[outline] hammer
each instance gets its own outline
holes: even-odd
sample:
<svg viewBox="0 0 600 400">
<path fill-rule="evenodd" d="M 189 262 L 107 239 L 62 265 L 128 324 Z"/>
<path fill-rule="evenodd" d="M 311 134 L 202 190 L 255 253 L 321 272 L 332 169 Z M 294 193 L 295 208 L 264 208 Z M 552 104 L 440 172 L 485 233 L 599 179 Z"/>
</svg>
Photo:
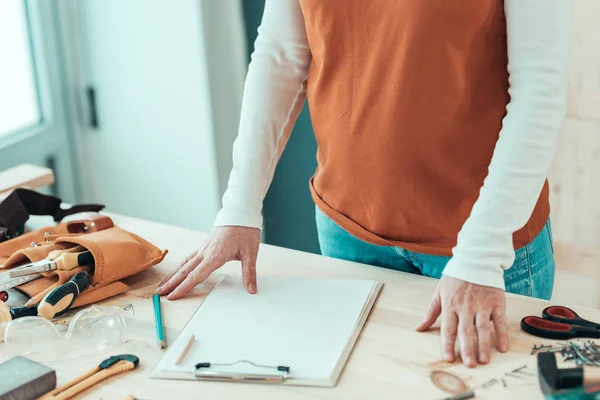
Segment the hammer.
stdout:
<svg viewBox="0 0 600 400">
<path fill-rule="evenodd" d="M 600 371 L 591 368 L 577 367 L 573 368 L 559 369 L 557 365 L 555 353 L 551 352 L 543 352 L 537 354 L 538 364 L 538 376 L 542 392 L 546 395 L 552 394 L 560 390 L 574 388 L 584 386 L 600 384 Z"/>
</svg>

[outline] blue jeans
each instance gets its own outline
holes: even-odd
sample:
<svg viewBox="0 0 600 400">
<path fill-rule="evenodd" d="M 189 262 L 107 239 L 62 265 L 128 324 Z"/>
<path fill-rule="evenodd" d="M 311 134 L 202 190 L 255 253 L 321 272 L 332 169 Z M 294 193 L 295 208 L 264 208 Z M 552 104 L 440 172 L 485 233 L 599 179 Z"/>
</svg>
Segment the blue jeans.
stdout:
<svg viewBox="0 0 600 400">
<path fill-rule="evenodd" d="M 343 229 L 328 217 L 317 207 L 316 212 L 316 218 L 320 248 L 323 255 L 400 271 L 423 275 L 440 279 L 443 271 L 451 257 L 431 255 L 409 251 L 399 247 L 374 245 L 363 241 L 355 237 Z M 550 219 L 544 228 L 532 242 L 516 251 L 516 257 L 513 266 L 504 272 L 504 279 L 507 292 L 549 300 L 552 294 L 553 289 L 555 266 L 553 251 Z"/>
</svg>

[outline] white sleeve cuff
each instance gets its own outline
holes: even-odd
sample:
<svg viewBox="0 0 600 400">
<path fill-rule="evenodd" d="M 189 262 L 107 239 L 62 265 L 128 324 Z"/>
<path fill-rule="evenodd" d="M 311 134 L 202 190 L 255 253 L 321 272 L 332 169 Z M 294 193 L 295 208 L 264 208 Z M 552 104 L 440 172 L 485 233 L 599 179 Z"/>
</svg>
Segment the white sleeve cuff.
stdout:
<svg viewBox="0 0 600 400">
<path fill-rule="evenodd" d="M 215 221 L 214 226 L 240 226 L 257 228 L 262 230 L 263 219 L 261 214 L 259 212 L 258 214 L 240 210 L 238 211 L 233 211 L 225 209 L 221 209 L 218 213 Z"/>
<path fill-rule="evenodd" d="M 499 264 L 487 262 L 484 260 L 478 261 L 465 258 L 458 256 L 454 256 L 447 264 L 443 272 L 443 275 L 475 284 L 492 287 L 505 290 L 504 275 L 504 271 Z"/>
</svg>

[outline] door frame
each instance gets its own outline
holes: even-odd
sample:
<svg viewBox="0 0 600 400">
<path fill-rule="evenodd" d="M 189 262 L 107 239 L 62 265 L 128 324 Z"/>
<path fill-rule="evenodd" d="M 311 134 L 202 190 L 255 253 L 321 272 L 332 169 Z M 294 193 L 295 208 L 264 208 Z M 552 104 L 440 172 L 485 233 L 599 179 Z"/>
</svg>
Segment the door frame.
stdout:
<svg viewBox="0 0 600 400">
<path fill-rule="evenodd" d="M 0 170 L 25 162 L 40 163 L 40 156 L 44 164 L 54 170 L 56 182 L 50 191 L 69 203 L 78 201 L 77 175 L 73 166 L 72 131 L 70 127 L 70 111 L 65 102 L 66 95 L 65 78 L 62 60 L 62 49 L 53 3 L 42 0 L 23 0 L 26 7 L 26 16 L 29 31 L 35 81 L 38 95 L 38 102 L 41 116 L 38 124 L 9 133 L 0 137 Z"/>
<path fill-rule="evenodd" d="M 225 191 L 232 166 L 231 150 L 238 131 L 241 102 L 247 69 L 246 37 L 243 23 L 232 29 L 217 22 L 220 17 L 232 14 L 243 22 L 242 1 L 238 0 L 234 3 L 205 0 L 197 0 L 199 8 L 198 18 L 202 21 L 201 29 L 197 32 L 204 44 L 205 51 L 211 53 L 211 57 L 206 56 L 207 70 L 197 72 L 206 76 L 211 98 L 211 117 L 212 133 L 215 143 L 215 155 L 217 163 L 217 177 L 219 188 L 219 205 Z M 88 184 L 86 177 L 94 175 L 88 172 L 90 167 L 85 161 L 86 154 L 92 150 L 86 144 L 85 135 L 97 134 L 91 125 L 92 111 L 86 94 L 89 86 L 93 85 L 88 74 L 89 68 L 84 48 L 84 31 L 81 18 L 82 12 L 80 0 L 63 0 L 52 3 L 60 31 L 60 37 L 63 50 L 62 57 L 66 83 L 70 91 L 65 99 L 67 109 L 71 111 L 72 144 L 74 153 L 73 160 L 79 167 L 77 173 L 79 193 L 78 202 L 96 201 L 93 186 Z M 230 46 L 222 46 L 223 36 L 231 42 Z M 239 116 L 236 118 L 230 118 L 231 113 Z"/>
</svg>

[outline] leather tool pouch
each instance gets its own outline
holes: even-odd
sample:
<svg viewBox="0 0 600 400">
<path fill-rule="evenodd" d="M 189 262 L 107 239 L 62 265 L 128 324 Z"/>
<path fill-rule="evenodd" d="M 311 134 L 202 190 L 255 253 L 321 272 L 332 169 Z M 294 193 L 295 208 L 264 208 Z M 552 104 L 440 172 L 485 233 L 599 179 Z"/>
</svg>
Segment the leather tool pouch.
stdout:
<svg viewBox="0 0 600 400">
<path fill-rule="evenodd" d="M 50 251 L 60 248 L 65 248 L 81 245 L 89 250 L 94 258 L 94 266 L 92 271 L 92 281 L 90 287 L 80 294 L 72 305 L 73 308 L 96 302 L 126 291 L 129 287 L 121 279 L 134 275 L 159 263 L 163 260 L 167 253 L 137 235 L 117 227 L 112 227 L 107 229 L 79 235 L 70 235 L 58 236 L 53 242 L 43 245 L 19 250 L 9 258 L 3 267 L 8 268 L 15 267 L 25 262 L 34 262 L 44 259 Z M 43 277 L 19 286 L 18 289 L 25 293 L 39 302 L 48 289 L 69 280 L 71 276 L 90 267 L 80 267 L 70 271 L 52 271 L 43 273 Z"/>
<path fill-rule="evenodd" d="M 9 257 L 14 256 L 19 250 L 31 248 L 26 256 L 21 260 L 12 260 L 9 265 L 16 266 L 23 263 L 38 261 L 44 258 L 51 251 L 62 247 L 49 248 L 44 246 L 53 246 L 56 238 L 62 236 L 81 235 L 95 232 L 110 228 L 114 226 L 113 222 L 110 217 L 98 214 L 90 214 L 89 216 L 85 215 L 79 219 L 66 222 L 54 226 L 50 226 L 26 233 L 16 238 L 6 241 L 0 243 L 0 264 L 8 261 Z"/>
<path fill-rule="evenodd" d="M 46 195 L 32 190 L 22 189 L 16 189 L 0 203 L 0 243 L 20 236 L 23 232 L 25 223 L 29 218 L 30 215 L 47 215 L 52 216 L 55 222 L 59 222 L 65 217 L 76 213 L 85 212 L 100 212 L 105 206 L 97 204 L 84 204 L 72 206 L 66 209 L 61 208 L 62 200 L 58 197 Z"/>
</svg>

